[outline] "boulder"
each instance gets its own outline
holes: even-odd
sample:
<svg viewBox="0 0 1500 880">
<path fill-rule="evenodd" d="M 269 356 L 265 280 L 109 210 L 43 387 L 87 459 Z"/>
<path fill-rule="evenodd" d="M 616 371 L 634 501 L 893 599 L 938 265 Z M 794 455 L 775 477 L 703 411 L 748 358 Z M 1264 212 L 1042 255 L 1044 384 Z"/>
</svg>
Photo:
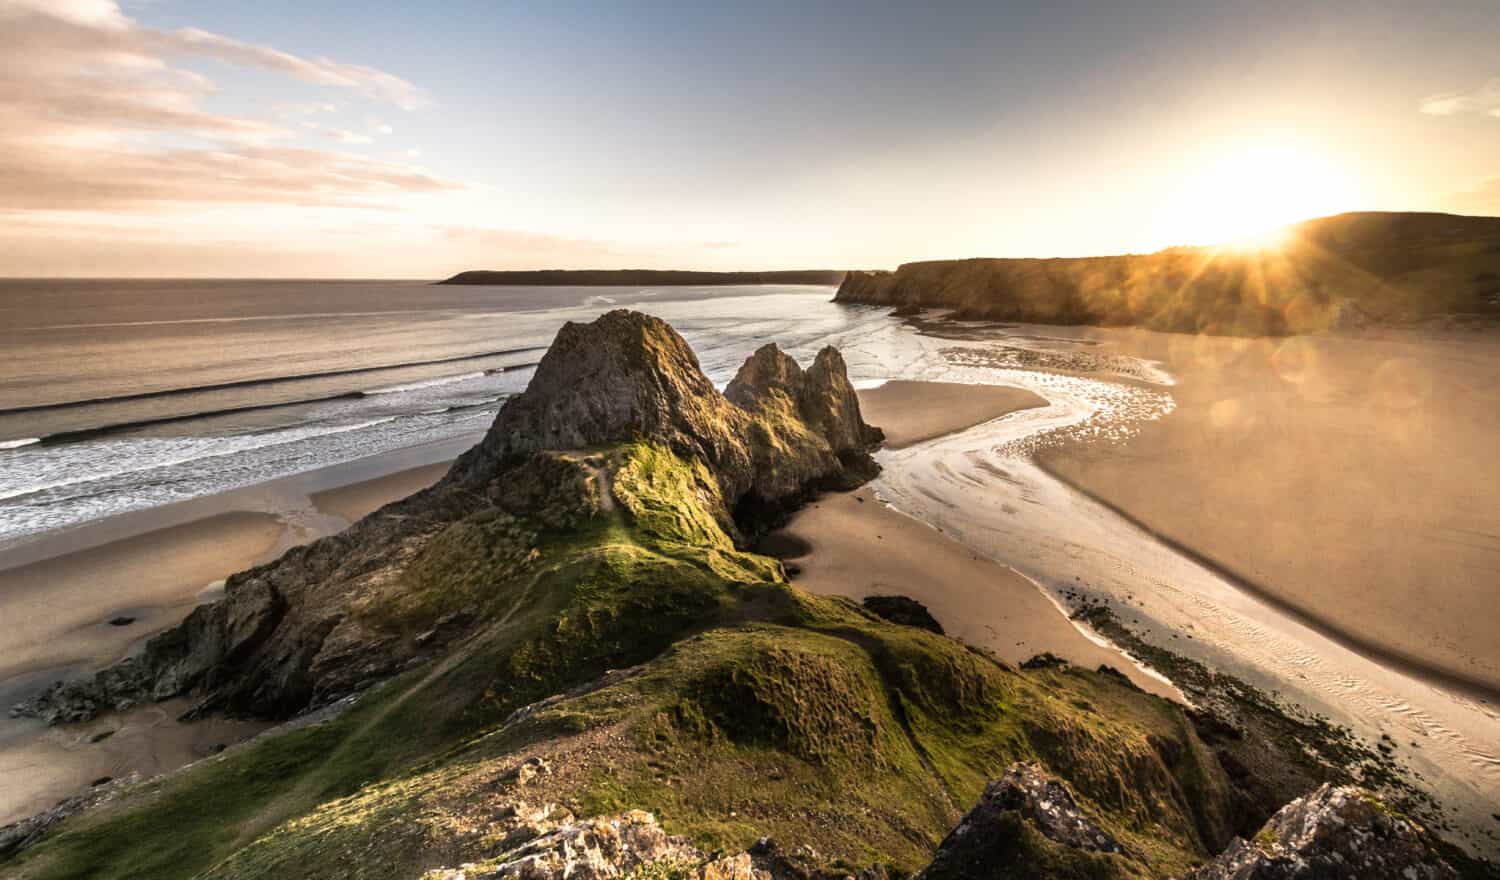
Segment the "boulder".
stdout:
<svg viewBox="0 0 1500 880">
<path fill-rule="evenodd" d="M 1186 874 L 1182 880 L 1362 880 L 1366 878 L 1398 878 L 1402 880 L 1446 880 L 1460 876 L 1438 853 L 1438 842 L 1421 826 L 1389 809 L 1370 793 L 1356 787 L 1324 784 L 1312 793 L 1292 801 L 1270 818 L 1250 842 L 1236 837 L 1216 859 Z"/>
<path fill-rule="evenodd" d="M 990 878 L 1070 876 L 1059 868 L 1090 862 L 1100 870 L 1084 872 L 1092 876 L 1108 875 L 1108 865 L 1099 860 L 1124 853 L 1116 839 L 1081 812 L 1067 786 L 1048 776 L 1034 763 L 1013 764 L 1001 778 L 989 784 L 976 805 L 965 814 L 940 845 L 931 863 L 917 875 L 917 880 L 984 880 Z"/>
<path fill-rule="evenodd" d="M 945 634 L 942 626 L 920 602 L 905 596 L 893 595 L 889 596 L 868 596 L 862 600 L 863 607 L 880 617 L 891 622 L 924 629 L 939 635 Z"/>
</svg>

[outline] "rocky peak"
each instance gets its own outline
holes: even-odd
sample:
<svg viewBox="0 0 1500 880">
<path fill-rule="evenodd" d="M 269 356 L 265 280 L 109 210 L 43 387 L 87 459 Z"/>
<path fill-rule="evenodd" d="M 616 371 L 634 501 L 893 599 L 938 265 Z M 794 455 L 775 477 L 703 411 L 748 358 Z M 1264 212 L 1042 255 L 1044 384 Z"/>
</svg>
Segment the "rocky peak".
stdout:
<svg viewBox="0 0 1500 880">
<path fill-rule="evenodd" d="M 565 323 L 542 359 L 526 390 L 503 407 L 481 444 L 463 457 L 453 471 L 455 479 L 468 479 L 493 470 L 494 463 L 519 453 L 583 448 L 636 439 L 659 441 L 686 455 L 698 457 L 727 474 L 745 470 L 749 461 L 735 430 L 740 416 L 704 375 L 690 346 L 669 324 L 657 318 L 624 309 L 609 312 L 590 323 Z"/>
<path fill-rule="evenodd" d="M 1251 842 L 1236 837 L 1219 857 L 1184 876 L 1184 880 L 1361 880 L 1365 878 L 1401 878 L 1405 880 L 1446 880 L 1460 875 L 1436 853 L 1436 842 L 1424 828 L 1387 808 L 1370 793 L 1352 786 L 1334 786 L 1326 783 L 1313 792 L 1287 804 L 1267 821 Z"/>
<path fill-rule="evenodd" d="M 577 449 L 643 439 L 665 444 L 681 455 L 700 459 L 713 470 L 727 505 L 732 509 L 744 498 L 754 498 L 757 510 L 782 508 L 814 485 L 860 482 L 876 472 L 867 452 L 884 438 L 880 431 L 865 424 L 843 360 L 835 348 L 824 348 L 807 371 L 771 342 L 750 356 L 722 395 L 712 386 L 685 340 L 663 320 L 628 310 L 615 310 L 587 324 L 565 323 L 524 393 L 505 404 L 482 443 L 459 460 L 447 481 L 469 484 L 486 480 L 517 454 L 547 450 Z"/>
<path fill-rule="evenodd" d="M 825 437 L 837 453 L 871 448 L 884 440 L 883 432 L 864 423 L 856 391 L 848 378 L 846 364 L 837 348 L 827 346 L 819 352 L 811 368 L 806 371 L 804 384 L 799 397 L 799 408 L 807 424 Z"/>
<path fill-rule="evenodd" d="M 724 395 L 730 401 L 747 410 L 753 410 L 763 405 L 767 398 L 778 392 L 794 404 L 798 401 L 804 385 L 804 372 L 794 358 L 782 352 L 775 343 L 768 343 L 752 354 L 741 367 L 734 378 L 725 389 Z"/>
<path fill-rule="evenodd" d="M 1027 763 L 1013 764 L 1002 777 L 988 785 L 975 806 L 959 822 L 940 845 L 930 865 L 917 875 L 917 880 L 975 880 L 979 878 L 1015 876 L 1051 876 L 1047 854 L 1027 844 L 1027 834 L 1037 834 L 1067 850 L 1104 856 L 1122 854 L 1120 843 L 1080 811 L 1069 789 L 1061 782 L 1046 775 L 1038 765 Z"/>
</svg>

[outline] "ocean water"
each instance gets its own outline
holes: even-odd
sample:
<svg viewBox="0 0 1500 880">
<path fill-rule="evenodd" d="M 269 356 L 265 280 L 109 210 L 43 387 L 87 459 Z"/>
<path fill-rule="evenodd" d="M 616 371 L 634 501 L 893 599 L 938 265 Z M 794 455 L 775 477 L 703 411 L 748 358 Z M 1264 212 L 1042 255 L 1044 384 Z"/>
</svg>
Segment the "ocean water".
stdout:
<svg viewBox="0 0 1500 880">
<path fill-rule="evenodd" d="M 825 343 L 843 345 L 857 379 L 894 375 L 900 362 L 886 310 L 833 304 L 832 288 L 801 286 L 617 288 L 440 286 L 406 281 L 218 281 L 2 280 L 0 284 L 0 547 L 127 511 L 199 497 L 367 456 L 484 431 L 506 398 L 523 390 L 558 327 L 618 307 L 632 307 L 667 319 L 690 341 L 710 377 L 722 386 L 754 348 L 771 340 L 806 362 Z"/>
</svg>

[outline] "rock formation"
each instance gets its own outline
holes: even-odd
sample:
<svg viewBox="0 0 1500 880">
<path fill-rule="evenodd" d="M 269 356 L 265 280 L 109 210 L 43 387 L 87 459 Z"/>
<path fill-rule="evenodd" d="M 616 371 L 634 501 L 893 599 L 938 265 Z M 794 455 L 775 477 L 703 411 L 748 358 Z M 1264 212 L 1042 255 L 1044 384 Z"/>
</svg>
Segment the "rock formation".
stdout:
<svg viewBox="0 0 1500 880">
<path fill-rule="evenodd" d="M 525 392 L 505 404 L 482 442 L 461 457 L 440 484 L 365 519 L 344 532 L 292 550 L 276 561 L 229 577 L 223 601 L 197 608 L 181 625 L 150 640 L 144 652 L 86 680 L 59 684 L 19 710 L 55 722 L 83 721 L 103 711 L 183 695 L 198 697 L 200 709 L 277 719 L 326 704 L 378 682 L 436 651 L 474 622 L 473 614 L 425 622 L 415 638 L 406 636 L 400 592 L 421 586 L 425 558 L 453 542 L 483 540 L 485 556 L 511 572 L 524 568 L 545 534 L 577 523 L 613 502 L 595 464 L 555 455 L 558 451 L 593 449 L 637 440 L 656 443 L 707 467 L 718 486 L 712 513 L 730 535 L 774 521 L 811 490 L 855 485 L 876 473 L 869 451 L 882 440 L 880 432 L 864 423 L 842 359 L 832 347 L 821 351 L 808 371 L 770 344 L 748 359 L 725 397 L 713 387 L 687 343 L 665 321 L 619 309 L 588 323 L 563 325 Z M 482 511 L 484 524 L 467 522 Z"/>
<path fill-rule="evenodd" d="M 1017 763 L 1003 777 L 987 786 L 979 801 L 941 843 L 930 865 L 917 875 L 917 880 L 986 880 L 990 878 L 1072 876 L 1071 869 L 1080 864 L 1090 867 L 1089 875 L 1110 876 L 1111 870 L 1103 857 L 1124 852 L 1115 838 L 1081 812 L 1066 785 L 1046 775 L 1038 765 Z M 1039 835 L 1058 847 L 1026 839 Z M 1062 849 L 1062 855 L 1055 854 L 1052 849 Z"/>
<path fill-rule="evenodd" d="M 1460 876 L 1438 853 L 1438 843 L 1424 828 L 1392 811 L 1371 794 L 1358 788 L 1325 784 L 1312 793 L 1292 801 L 1271 817 L 1250 842 L 1237 837 L 1215 860 L 1187 874 L 1183 880 L 1365 880 L 1369 878 L 1390 878 L 1404 880 L 1447 880 Z"/>
</svg>

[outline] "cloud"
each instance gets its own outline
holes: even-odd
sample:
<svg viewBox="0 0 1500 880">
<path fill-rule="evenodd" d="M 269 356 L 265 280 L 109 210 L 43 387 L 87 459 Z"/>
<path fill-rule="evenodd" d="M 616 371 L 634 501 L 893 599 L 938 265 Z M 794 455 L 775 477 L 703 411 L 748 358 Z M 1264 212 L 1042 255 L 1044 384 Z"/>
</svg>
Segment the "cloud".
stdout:
<svg viewBox="0 0 1500 880">
<path fill-rule="evenodd" d="M 159 203 L 270 203 L 380 208 L 390 196 L 403 193 L 433 193 L 458 189 L 462 186 L 402 164 L 355 155 L 286 147 L 250 147 L 233 150 L 181 150 L 149 152 L 83 148 L 64 151 L 35 151 L 0 162 L 0 209 L 33 210 L 137 209 Z"/>
<path fill-rule="evenodd" d="M 194 55 L 213 58 L 230 63 L 280 72 L 311 83 L 352 89 L 370 97 L 385 100 L 403 109 L 412 110 L 429 106 L 432 102 L 425 92 L 406 80 L 371 67 L 339 63 L 326 58 L 306 59 L 268 47 L 253 45 L 193 28 L 185 28 L 170 33 L 140 29 L 147 44 L 166 54 Z"/>
<path fill-rule="evenodd" d="M 361 133 L 313 122 L 303 122 L 302 126 L 307 129 L 321 132 L 331 138 L 345 144 L 369 144 L 375 142 L 372 136 Z"/>
<path fill-rule="evenodd" d="M 1430 96 L 1419 103 L 1419 112 L 1429 115 L 1444 116 L 1477 113 L 1496 117 L 1500 117 L 1500 79 L 1495 77 L 1472 91 L 1452 92 Z"/>
<path fill-rule="evenodd" d="M 410 165 L 330 151 L 286 146 L 296 132 L 275 121 L 214 112 L 206 107 L 218 89 L 206 76 L 172 64 L 187 55 L 278 72 L 300 82 L 343 89 L 406 109 L 431 103 L 422 91 L 406 80 L 373 68 L 299 56 L 194 29 L 162 31 L 141 26 L 123 14 L 115 0 L 0 0 L 0 209 L 34 211 L 135 209 L 177 203 L 244 203 L 389 206 L 393 194 L 433 192 L 461 187 Z M 303 123 L 341 144 L 371 143 L 369 134 L 313 123 Z M 325 99 L 282 104 L 280 116 L 326 113 L 339 109 Z"/>
</svg>

